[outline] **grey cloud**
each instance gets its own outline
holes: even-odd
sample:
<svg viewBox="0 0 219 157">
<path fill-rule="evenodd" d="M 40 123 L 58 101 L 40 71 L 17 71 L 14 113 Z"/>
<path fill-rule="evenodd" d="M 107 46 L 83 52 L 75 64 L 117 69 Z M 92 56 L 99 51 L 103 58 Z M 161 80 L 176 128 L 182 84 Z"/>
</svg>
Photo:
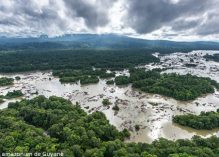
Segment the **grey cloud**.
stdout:
<svg viewBox="0 0 219 157">
<path fill-rule="evenodd" d="M 149 33 L 162 27 L 163 26 L 169 26 L 171 22 L 181 17 L 182 18 L 183 17 L 187 18 L 187 16 L 202 15 L 202 13 L 212 5 L 213 0 L 180 0 L 179 2 L 175 3 L 174 3 L 170 0 L 138 0 L 137 1 L 129 0 L 128 7 L 127 6 L 128 12 L 128 13 L 126 17 L 126 24 L 130 26 L 134 29 L 139 33 Z"/>
<path fill-rule="evenodd" d="M 181 19 L 176 21 L 172 24 L 171 23 L 172 27 L 172 30 L 177 31 L 181 31 L 195 28 L 196 27 L 201 24 L 201 19 L 198 19 L 190 20 Z"/>
<path fill-rule="evenodd" d="M 17 3 L 15 11 L 15 14 L 20 15 L 20 14 L 24 16 L 22 17 L 25 17 L 28 23 L 29 22 L 35 24 L 39 27 L 47 27 L 53 24 L 57 25 L 60 29 L 64 28 L 64 24 L 63 26 L 64 21 L 60 18 L 55 7 L 55 3 L 54 3 L 51 1 L 49 1 L 49 4 L 50 5 L 42 7 L 39 11 L 36 5 L 38 5 L 32 1 L 28 0 L 18 0 Z"/>
<path fill-rule="evenodd" d="M 219 34 L 219 12 L 212 12 L 214 13 L 209 13 L 206 20 L 196 28 L 196 33 L 199 35 L 203 35 L 201 36 L 215 34 Z"/>
<path fill-rule="evenodd" d="M 22 24 L 17 20 L 16 20 L 9 18 L 5 18 L 0 20 L 0 25 L 13 26 L 19 26 Z"/>
<path fill-rule="evenodd" d="M 0 33 L 9 32 L 9 33 L 14 32 L 18 34 L 32 34 L 39 34 L 43 33 L 47 34 L 52 31 L 56 34 L 58 33 L 68 33 L 72 31 L 79 32 L 81 31 L 86 32 L 88 31 L 95 32 L 96 28 L 106 26 L 107 29 L 112 29 L 112 33 L 116 29 L 122 31 L 127 29 L 131 34 L 134 30 L 129 29 L 130 27 L 140 34 L 150 33 L 163 27 L 168 26 L 165 28 L 161 29 L 157 36 L 168 37 L 192 35 L 191 36 L 199 35 L 202 36 L 215 34 L 219 34 L 219 10 L 218 12 L 219 4 L 219 0 L 179 0 L 173 4 L 173 0 L 97 0 L 93 3 L 89 0 L 44 0 L 49 2 L 47 5 L 40 5 L 41 2 L 36 0 L 18 0 L 2 1 L 0 4 Z M 121 8 L 125 10 L 121 15 L 126 14 L 117 26 L 109 17 L 109 13 L 116 14 L 109 11 L 117 1 Z"/>
<path fill-rule="evenodd" d="M 43 6 L 39 6 L 37 2 L 36 1 L 28 0 L 13 0 L 10 2 L 15 2 L 8 6 L 4 6 L 2 2 L 2 4 L 0 4 L 0 13 L 4 15 L 0 17 L 0 25 L 4 25 L 9 27 L 15 31 L 21 31 L 20 27 L 21 28 L 23 28 L 23 32 L 32 30 L 33 32 L 38 31 L 40 35 L 40 33 L 47 33 L 53 26 L 57 28 L 57 30 L 64 30 L 66 27 L 67 22 L 58 15 L 56 3 L 52 3 L 55 1 L 49 0 L 49 1 L 48 5 Z"/>
<path fill-rule="evenodd" d="M 91 29 L 95 30 L 96 27 L 100 26 L 104 26 L 108 24 L 109 20 L 108 16 L 109 10 L 117 0 L 96 0 L 95 3 L 91 3 L 90 0 L 60 0 L 61 6 L 59 4 L 56 0 L 48 0 L 48 5 L 40 5 L 37 1 L 33 0 L 11 0 L 9 5 L 4 1 L 0 3 L 0 26 L 6 26 L 11 27 L 7 30 L 13 29 L 16 33 L 16 27 L 20 27 L 17 30 L 21 32 L 21 28 L 28 31 L 30 30 L 35 31 L 39 31 L 39 33 L 46 33 L 51 30 L 52 26 L 57 31 L 63 31 L 63 33 L 67 32 L 72 24 L 81 25 L 81 29 L 91 28 Z M 60 9 L 65 13 L 64 17 L 60 17 L 59 13 Z M 83 26 L 80 21 L 76 21 L 80 18 L 83 19 L 86 26 Z M 76 29 L 80 29 L 76 25 Z M 69 29 L 74 29 L 73 27 Z"/>
<path fill-rule="evenodd" d="M 87 26 L 93 29 L 97 27 L 98 26 L 103 26 L 107 24 L 109 22 L 108 13 L 109 8 L 113 6 L 111 5 L 117 0 L 97 0 L 95 4 L 91 4 L 88 0 L 64 0 L 70 14 L 74 17 L 79 17 L 83 18 Z"/>
</svg>

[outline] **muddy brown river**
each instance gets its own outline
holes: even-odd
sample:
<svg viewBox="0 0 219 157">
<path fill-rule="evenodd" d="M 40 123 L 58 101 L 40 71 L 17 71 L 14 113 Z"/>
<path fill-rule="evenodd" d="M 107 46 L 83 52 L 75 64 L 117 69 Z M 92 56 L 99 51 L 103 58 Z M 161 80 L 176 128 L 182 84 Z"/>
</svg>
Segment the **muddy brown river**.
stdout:
<svg viewBox="0 0 219 157">
<path fill-rule="evenodd" d="M 125 86 L 107 85 L 105 79 L 96 84 L 85 85 L 81 86 L 79 82 L 76 84 L 61 84 L 58 78 L 53 77 L 51 71 L 42 72 L 36 71 L 38 72 L 17 73 L 9 74 L 0 74 L 0 77 L 4 76 L 11 77 L 20 76 L 22 80 L 15 81 L 14 86 L 0 87 L 0 95 L 4 95 L 9 91 L 16 90 L 20 90 L 25 94 L 23 98 L 32 98 L 36 96 L 36 90 L 40 95 L 44 95 L 47 97 L 54 95 L 66 98 L 70 100 L 74 103 L 78 102 L 85 111 L 89 113 L 96 111 L 102 111 L 106 116 L 108 120 L 120 130 L 127 127 L 131 132 L 131 138 L 126 141 L 145 142 L 149 143 L 158 138 L 163 137 L 172 140 L 186 138 L 190 138 L 194 135 L 199 135 L 203 137 L 208 137 L 212 135 L 216 135 L 219 136 L 219 129 L 202 131 L 180 126 L 172 123 L 172 116 L 174 115 L 190 113 L 198 114 L 202 111 L 214 111 L 219 108 L 219 92 L 215 90 L 215 93 L 203 96 L 193 101 L 182 102 L 170 98 L 155 94 L 149 94 L 131 88 L 131 85 Z M 219 64 L 212 61 L 206 61 L 203 57 L 204 54 L 209 53 L 207 54 L 219 53 L 219 51 L 195 51 L 186 54 L 184 53 L 176 53 L 164 56 L 159 56 L 158 53 L 153 54 L 161 59 L 161 64 L 150 64 L 143 66 L 147 69 L 158 68 L 169 68 L 163 72 L 169 73 L 174 72 L 182 74 L 190 73 L 194 75 L 209 77 L 219 82 Z M 102 99 L 108 98 L 112 103 L 110 108 L 102 106 Z M 0 104 L 0 109 L 8 108 L 7 107 L 8 102 L 12 102 L 20 99 L 14 99 L 10 100 L 6 100 L 4 103 Z M 117 72 L 117 75 L 129 75 L 128 70 Z M 112 108 L 114 104 L 118 105 L 120 109 L 117 113 Z M 196 64 L 196 67 L 185 67 L 189 63 Z M 135 131 L 135 125 L 140 125 L 140 131 Z"/>
</svg>

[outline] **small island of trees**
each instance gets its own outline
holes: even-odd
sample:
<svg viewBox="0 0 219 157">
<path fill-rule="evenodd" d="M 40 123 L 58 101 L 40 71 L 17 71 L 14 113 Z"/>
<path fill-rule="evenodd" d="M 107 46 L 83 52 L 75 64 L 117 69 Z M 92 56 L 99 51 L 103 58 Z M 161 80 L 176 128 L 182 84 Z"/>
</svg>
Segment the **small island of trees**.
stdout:
<svg viewBox="0 0 219 157">
<path fill-rule="evenodd" d="M 111 85 L 115 84 L 114 83 L 114 80 L 108 80 L 106 83 L 106 84 Z"/>
<path fill-rule="evenodd" d="M 200 115 L 186 114 L 188 115 L 178 115 L 173 117 L 173 122 L 177 123 L 181 125 L 190 127 L 196 129 L 200 130 L 201 129 L 209 130 L 217 128 L 219 128 L 219 110 L 218 108 L 217 112 L 212 111 L 210 112 L 201 112 Z"/>
<path fill-rule="evenodd" d="M 108 106 L 112 103 L 108 100 L 110 99 L 103 99 L 102 103 L 104 107 L 105 106 Z"/>
<path fill-rule="evenodd" d="M 178 100 L 184 100 L 182 101 L 192 100 L 196 99 L 198 97 L 204 95 L 202 94 L 214 93 L 214 88 L 219 89 L 219 83 L 209 78 L 194 76 L 190 74 L 185 75 L 181 75 L 174 73 L 168 73 L 170 74 L 165 73 L 161 74 L 159 71 L 155 70 L 150 71 L 146 71 L 143 69 L 131 69 L 130 72 L 130 77 L 124 76 L 119 76 L 115 78 L 115 81 L 117 85 L 132 83 L 132 87 L 139 89 L 145 92 L 164 95 L 165 96 L 172 97 Z"/>
<path fill-rule="evenodd" d="M 80 79 L 80 83 L 83 84 L 97 83 L 99 82 L 99 78 L 97 77 L 104 78 L 108 78 L 115 77 L 115 73 L 113 72 L 109 73 L 108 74 L 106 70 L 102 69 L 103 70 L 95 69 L 97 70 L 91 69 L 82 69 L 78 70 L 70 69 L 66 69 L 64 70 L 54 70 L 53 73 L 54 76 L 58 76 L 60 78 L 60 82 L 65 83 L 74 83 L 79 81 Z"/>
<path fill-rule="evenodd" d="M 0 86 L 4 86 L 13 85 L 14 79 L 13 78 L 1 77 L 0 80 Z"/>
<path fill-rule="evenodd" d="M 4 97 L 6 99 L 11 99 L 20 97 L 24 95 L 21 90 L 13 90 L 12 92 L 8 92 Z"/>
<path fill-rule="evenodd" d="M 5 102 L 0 96 L 0 104 Z"/>
<path fill-rule="evenodd" d="M 219 62 L 219 54 L 218 53 L 216 54 L 210 55 L 208 54 L 203 57 L 207 60 L 216 61 L 214 62 Z"/>
<path fill-rule="evenodd" d="M 126 76 L 117 76 L 115 79 L 116 86 L 117 85 L 125 85 L 130 83 L 128 82 L 130 82 L 128 77 Z"/>
<path fill-rule="evenodd" d="M 21 90 L 15 90 L 7 92 L 7 94 L 5 95 L 0 95 L 0 99 L 11 99 L 21 97 L 24 95 Z"/>
</svg>

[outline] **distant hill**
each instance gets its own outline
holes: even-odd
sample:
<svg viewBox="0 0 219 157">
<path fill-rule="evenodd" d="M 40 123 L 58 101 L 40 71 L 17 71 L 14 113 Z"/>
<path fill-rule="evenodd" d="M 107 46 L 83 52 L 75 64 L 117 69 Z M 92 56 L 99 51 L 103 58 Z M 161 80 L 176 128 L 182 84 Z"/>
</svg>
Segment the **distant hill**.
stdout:
<svg viewBox="0 0 219 157">
<path fill-rule="evenodd" d="M 219 50 L 219 42 L 208 42 L 204 41 L 192 42 L 177 42 L 165 40 L 147 40 L 118 35 L 112 34 L 105 34 L 101 35 L 93 34 L 66 34 L 66 35 L 50 38 L 46 35 L 43 35 L 37 38 L 32 37 L 26 38 L 16 38 L 0 37 L 0 50 L 24 49 L 31 49 L 35 48 L 40 49 L 70 49 L 144 49 L 156 51 L 172 52 L 177 51 L 181 51 L 185 52 L 193 50 Z"/>
</svg>

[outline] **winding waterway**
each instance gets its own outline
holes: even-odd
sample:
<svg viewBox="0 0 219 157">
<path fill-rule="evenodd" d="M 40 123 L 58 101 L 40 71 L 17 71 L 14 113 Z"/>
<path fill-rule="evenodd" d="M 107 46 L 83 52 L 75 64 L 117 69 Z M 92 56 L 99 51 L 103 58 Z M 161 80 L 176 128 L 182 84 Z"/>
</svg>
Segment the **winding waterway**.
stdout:
<svg viewBox="0 0 219 157">
<path fill-rule="evenodd" d="M 142 142 L 147 142 L 149 143 L 158 138 L 162 137 L 173 140 L 184 138 L 190 138 L 194 135 L 199 135 L 203 137 L 208 137 L 212 135 L 216 135 L 219 136 L 219 129 L 208 131 L 199 131 L 189 128 L 180 126 L 173 124 L 171 120 L 173 115 L 184 114 L 189 113 L 198 114 L 202 111 L 215 111 L 219 106 L 219 92 L 215 90 L 215 93 L 203 96 L 193 101 L 185 102 L 175 100 L 170 98 L 155 94 L 148 94 L 131 88 L 131 85 L 123 86 L 107 85 L 105 79 L 96 84 L 85 85 L 81 86 L 79 82 L 75 84 L 61 84 L 58 78 L 52 76 L 51 71 L 42 72 L 36 71 L 38 72 L 17 73 L 9 74 L 0 74 L 0 77 L 4 76 L 11 77 L 20 76 L 22 80 L 15 81 L 14 86 L 0 87 L 0 95 L 5 95 L 8 91 L 17 90 L 21 90 L 25 94 L 23 98 L 31 98 L 36 96 L 36 90 L 39 95 L 44 95 L 48 97 L 54 95 L 63 97 L 70 100 L 74 103 L 79 102 L 82 108 L 89 113 L 96 111 L 102 111 L 106 116 L 108 120 L 120 130 L 127 127 L 131 132 L 131 138 L 127 141 Z M 182 74 L 190 73 L 194 75 L 209 77 L 219 82 L 219 64 L 212 61 L 206 61 L 203 57 L 204 54 L 209 53 L 207 54 L 219 53 L 218 51 L 195 51 L 190 53 L 176 53 L 164 56 L 155 55 L 159 57 L 162 62 L 159 64 L 150 64 L 143 66 L 147 69 L 158 68 L 168 68 L 164 72 L 169 73 L 174 72 Z M 103 106 L 101 102 L 107 97 L 113 103 L 109 108 Z M 17 100 L 6 100 L 6 102 L 0 104 L 0 109 L 8 108 L 7 107 L 8 102 Z M 117 113 L 112 108 L 114 104 L 118 105 L 120 109 Z M 121 72 L 117 72 L 117 75 L 130 74 L 125 70 Z M 191 67 L 185 67 L 187 63 L 197 64 L 197 66 Z M 135 131 L 135 125 L 140 125 L 140 131 Z"/>
</svg>

